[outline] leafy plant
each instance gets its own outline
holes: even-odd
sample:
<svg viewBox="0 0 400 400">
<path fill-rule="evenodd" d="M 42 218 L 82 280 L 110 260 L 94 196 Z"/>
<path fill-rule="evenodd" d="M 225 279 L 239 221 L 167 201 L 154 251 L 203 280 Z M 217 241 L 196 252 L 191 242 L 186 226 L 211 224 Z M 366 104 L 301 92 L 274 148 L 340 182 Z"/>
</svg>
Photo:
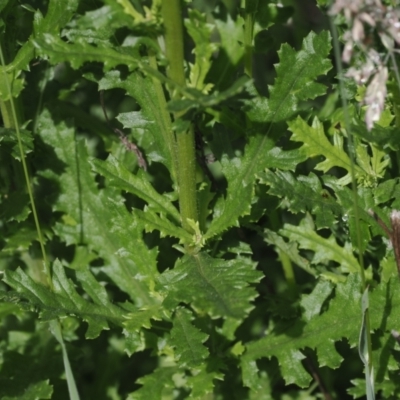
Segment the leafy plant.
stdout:
<svg viewBox="0 0 400 400">
<path fill-rule="evenodd" d="M 0 399 L 288 399 L 399 398 L 400 387 L 397 381 L 400 293 L 396 263 L 389 239 L 398 247 L 396 214 L 390 211 L 399 207 L 398 156 L 398 88 L 394 72 L 388 83 L 390 95 L 379 112 L 364 109 L 374 104 L 368 95 L 361 108 L 358 103 L 364 91 L 371 97 L 371 89 L 353 84 L 341 69 L 336 30 L 343 31 L 345 21 L 337 15 L 333 32 L 336 55 L 332 51 L 332 35 L 325 23 L 326 2 L 269 2 L 228 0 L 209 2 L 166 0 L 31 1 L 28 5 L 8 0 L 0 2 L 1 22 L 0 108 L 3 122 L 0 139 L 1 240 L 0 327 Z M 305 10 L 313 10 L 319 29 L 311 30 L 304 20 Z M 384 23 L 378 37 L 387 40 Z M 330 13 L 342 11 L 337 3 Z"/>
</svg>

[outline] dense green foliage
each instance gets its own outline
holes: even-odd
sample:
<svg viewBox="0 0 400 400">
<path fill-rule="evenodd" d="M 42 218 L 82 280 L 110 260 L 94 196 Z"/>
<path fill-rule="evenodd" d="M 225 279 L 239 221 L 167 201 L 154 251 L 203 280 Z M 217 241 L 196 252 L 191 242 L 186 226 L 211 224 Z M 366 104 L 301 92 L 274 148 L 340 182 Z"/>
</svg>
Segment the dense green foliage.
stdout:
<svg viewBox="0 0 400 400">
<path fill-rule="evenodd" d="M 0 400 L 70 399 L 323 399 L 372 398 L 399 399 L 400 391 L 398 376 L 399 346 L 390 331 L 400 329 L 400 286 L 393 250 L 382 226 L 368 211 L 372 210 L 389 226 L 390 211 L 400 207 L 399 90 L 394 78 L 389 75 L 389 94 L 379 120 L 370 131 L 364 124 L 365 108 L 358 103 L 366 89 L 343 76 L 340 87 L 334 59 L 325 1 L 283 1 L 283 7 L 277 1 L 103 0 L 33 0 L 26 3 L 0 0 L 1 35 L 0 102 L 3 124 L 0 134 Z M 344 21 L 338 16 L 335 21 L 341 34 Z"/>
</svg>

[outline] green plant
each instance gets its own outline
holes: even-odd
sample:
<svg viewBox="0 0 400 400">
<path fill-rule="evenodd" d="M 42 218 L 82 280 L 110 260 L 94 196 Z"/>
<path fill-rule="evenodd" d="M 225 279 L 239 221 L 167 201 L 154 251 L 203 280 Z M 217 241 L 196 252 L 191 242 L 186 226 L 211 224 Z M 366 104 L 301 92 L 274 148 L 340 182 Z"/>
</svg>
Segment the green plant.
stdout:
<svg viewBox="0 0 400 400">
<path fill-rule="evenodd" d="M 346 76 L 332 63 L 332 38 L 327 27 L 316 33 L 300 23 L 301 9 L 295 1 L 246 1 L 112 0 L 31 1 L 29 5 L 7 0 L 0 2 L 1 34 L 0 108 L 3 120 L 0 141 L 1 244 L 0 329 L 0 399 L 215 399 L 341 399 L 359 397 L 394 399 L 399 397 L 397 336 L 400 294 L 396 261 L 385 235 L 391 210 L 399 208 L 398 85 L 387 70 L 389 99 L 380 99 L 378 115 L 357 105 L 368 88 L 353 84 L 354 70 Z M 345 21 L 338 15 L 335 22 L 341 33 Z M 293 28 L 290 45 L 283 35 Z M 324 13 L 325 0 L 318 4 Z"/>
</svg>

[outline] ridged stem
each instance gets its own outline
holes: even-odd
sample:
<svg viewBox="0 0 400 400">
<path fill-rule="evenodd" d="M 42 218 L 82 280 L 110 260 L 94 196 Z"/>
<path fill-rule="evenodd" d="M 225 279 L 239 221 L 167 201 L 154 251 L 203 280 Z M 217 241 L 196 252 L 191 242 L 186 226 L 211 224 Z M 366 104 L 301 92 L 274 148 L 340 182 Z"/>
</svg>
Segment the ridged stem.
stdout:
<svg viewBox="0 0 400 400">
<path fill-rule="evenodd" d="M 183 228 L 191 232 L 192 229 L 188 220 L 198 221 L 197 197 L 196 192 L 196 163 L 194 131 L 192 126 L 185 132 L 176 132 L 177 177 L 178 175 L 179 197 L 179 202 Z M 180 0 L 162 0 L 162 13 L 164 21 L 166 55 L 169 62 L 168 77 L 180 85 L 185 87 L 184 60 L 184 48 L 182 14 Z M 174 116 L 175 121 L 181 117 L 180 113 L 175 113 Z M 181 95 L 175 92 L 171 97 L 176 98 Z"/>
</svg>

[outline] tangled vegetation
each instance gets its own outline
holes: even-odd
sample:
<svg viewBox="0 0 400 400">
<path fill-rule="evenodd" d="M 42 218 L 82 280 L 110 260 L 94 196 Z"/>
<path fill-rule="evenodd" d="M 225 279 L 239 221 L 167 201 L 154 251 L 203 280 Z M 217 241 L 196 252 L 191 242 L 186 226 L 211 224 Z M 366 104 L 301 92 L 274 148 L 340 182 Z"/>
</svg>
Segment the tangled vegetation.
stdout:
<svg viewBox="0 0 400 400">
<path fill-rule="evenodd" d="M 0 2 L 0 108 L 2 119 L 0 147 L 0 400 L 73 399 L 241 399 L 398 399 L 400 395 L 399 367 L 400 293 L 400 161 L 400 81 L 397 64 L 400 35 L 399 10 L 395 1 L 261 0 L 33 0 L 26 2 L 4 0 Z"/>
</svg>

